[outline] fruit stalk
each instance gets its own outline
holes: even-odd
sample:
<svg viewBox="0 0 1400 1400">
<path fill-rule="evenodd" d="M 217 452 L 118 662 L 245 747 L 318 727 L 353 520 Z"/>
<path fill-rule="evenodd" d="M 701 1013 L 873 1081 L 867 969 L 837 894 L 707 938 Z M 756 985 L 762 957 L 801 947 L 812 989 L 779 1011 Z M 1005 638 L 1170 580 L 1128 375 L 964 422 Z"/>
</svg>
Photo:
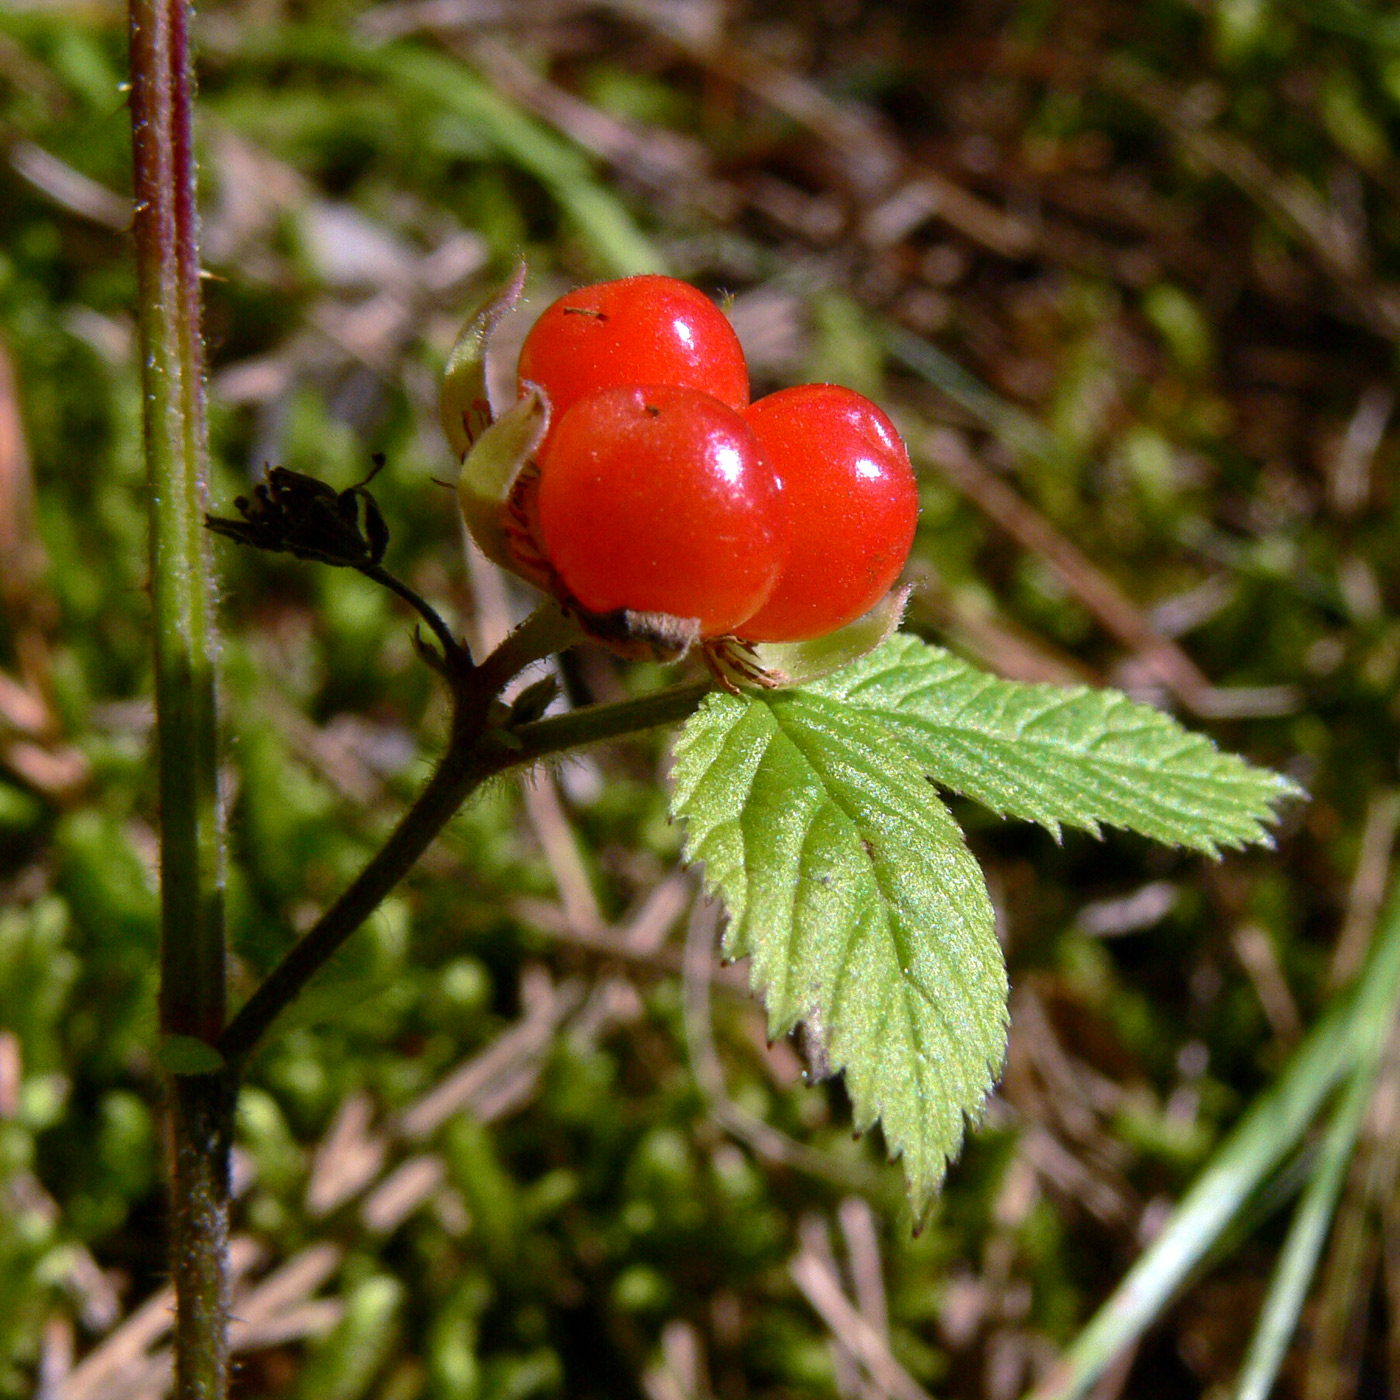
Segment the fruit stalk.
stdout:
<svg viewBox="0 0 1400 1400">
<path fill-rule="evenodd" d="M 162 1037 L 186 1037 L 212 1045 L 223 1030 L 225 996 L 222 821 L 218 798 L 212 573 L 203 527 L 208 462 L 192 122 L 193 83 L 187 0 L 131 0 L 129 15 L 135 237 L 148 489 L 161 851 L 160 1025 Z M 220 1400 L 227 1392 L 227 1152 L 231 1133 L 232 1093 L 221 1075 L 177 1078 L 173 1091 L 174 1171 L 172 1213 L 172 1268 L 177 1296 L 176 1393 L 183 1400 Z"/>
</svg>

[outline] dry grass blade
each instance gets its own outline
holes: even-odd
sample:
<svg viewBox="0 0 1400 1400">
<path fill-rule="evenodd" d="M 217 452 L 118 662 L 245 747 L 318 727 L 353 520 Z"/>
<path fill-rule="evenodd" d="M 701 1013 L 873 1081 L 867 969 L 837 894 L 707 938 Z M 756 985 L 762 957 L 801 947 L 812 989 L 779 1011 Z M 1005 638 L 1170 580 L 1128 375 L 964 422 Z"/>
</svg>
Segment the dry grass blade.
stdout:
<svg viewBox="0 0 1400 1400">
<path fill-rule="evenodd" d="M 128 233 L 131 227 L 132 211 L 129 201 L 79 171 L 33 142 L 22 140 L 11 146 L 9 154 L 10 164 L 18 175 L 66 211 L 119 233 Z"/>
<path fill-rule="evenodd" d="M 377 1234 L 391 1233 L 442 1187 L 446 1177 L 446 1168 L 441 1158 L 427 1154 L 409 1158 L 392 1171 L 366 1198 L 361 1209 L 361 1218 L 367 1230 Z"/>
<path fill-rule="evenodd" d="M 553 776 L 538 770 L 522 779 L 526 811 L 553 874 L 566 917 L 572 927 L 587 931 L 597 931 L 603 927 L 604 921 L 592 884 L 579 852 L 578 842 L 562 803 Z"/>
<path fill-rule="evenodd" d="M 672 1320 L 662 1329 L 660 1358 L 645 1370 L 641 1379 L 643 1390 L 648 1400 L 705 1400 L 711 1393 L 705 1374 L 703 1347 L 700 1335 L 694 1326 L 680 1320 Z"/>
<path fill-rule="evenodd" d="M 1335 990 L 1349 982 L 1363 962 L 1383 904 L 1397 832 L 1400 828 L 1400 792 L 1392 789 L 1376 793 L 1368 803 L 1360 844 L 1360 851 L 1348 891 L 1345 916 L 1328 971 L 1327 985 Z"/>
<path fill-rule="evenodd" d="M 845 1198 L 838 1210 L 838 1219 L 848 1252 L 858 1308 L 880 1337 L 888 1340 L 888 1310 L 884 1284 L 884 1269 L 875 1214 L 864 1198 L 854 1197 Z"/>
<path fill-rule="evenodd" d="M 1328 206 L 1301 181 L 1281 178 L 1251 146 L 1227 134 L 1206 129 L 1189 117 L 1178 91 L 1126 56 L 1119 55 L 1099 69 L 1098 79 L 1118 95 L 1152 115 L 1200 162 L 1227 178 L 1304 241 L 1318 265 L 1332 277 L 1356 315 L 1375 333 L 1391 341 L 1400 335 L 1400 301 L 1393 287 L 1377 288 L 1370 280 L 1368 251 L 1362 238 L 1343 215 Z"/>
<path fill-rule="evenodd" d="M 790 1263 L 789 1273 L 796 1285 L 844 1348 L 859 1359 L 883 1394 L 894 1400 L 929 1400 L 928 1394 L 899 1363 L 876 1328 L 847 1298 L 834 1271 L 808 1248 L 804 1247 Z"/>
<path fill-rule="evenodd" d="M 359 1194 L 381 1171 L 389 1146 L 382 1134 L 368 1132 L 374 1105 L 367 1094 L 350 1095 L 342 1103 L 331 1126 L 314 1153 L 306 1194 L 306 1208 L 313 1217 L 326 1215 Z"/>
<path fill-rule="evenodd" d="M 1394 411 L 1394 394 L 1390 386 L 1381 381 L 1368 386 L 1359 396 L 1356 408 L 1329 464 L 1328 493 L 1332 508 L 1343 516 L 1355 516 L 1363 511 L 1373 495 L 1375 461 Z"/>
<path fill-rule="evenodd" d="M 1235 929 L 1230 941 L 1254 988 L 1265 1015 L 1276 1037 L 1286 1046 L 1294 1045 L 1302 1034 L 1302 1019 L 1268 933 L 1257 924 L 1247 923 Z"/>
<path fill-rule="evenodd" d="M 74 1327 L 71 1319 L 61 1312 L 55 1312 L 45 1323 L 40 1357 L 33 1400 L 59 1400 L 64 1385 L 72 1370 L 75 1346 Z"/>
<path fill-rule="evenodd" d="M 235 1323 L 243 1329 L 246 1342 L 250 1347 L 260 1330 L 289 1309 L 304 1302 L 332 1277 L 342 1262 L 343 1250 L 337 1245 L 324 1242 L 307 1247 L 292 1257 L 253 1286 L 236 1293 L 232 1310 Z"/>
<path fill-rule="evenodd" d="M 427 1138 L 453 1115 L 472 1107 L 478 1117 L 484 1117 L 483 1104 L 501 1082 L 518 1071 L 537 1067 L 555 1033 L 571 1010 L 582 1000 L 583 988 L 576 980 L 540 989 L 523 1019 L 476 1057 L 465 1063 L 403 1113 L 394 1125 L 396 1134 L 411 1142 Z"/>
<path fill-rule="evenodd" d="M 235 1318 L 230 1327 L 230 1347 L 235 1354 L 255 1351 L 324 1336 L 340 1322 L 345 1312 L 344 1302 L 340 1298 L 329 1297 L 294 1305 L 280 1312 L 255 1329 L 242 1327 Z"/>
<path fill-rule="evenodd" d="M 839 1280 L 843 1277 L 832 1246 L 830 1229 L 825 1217 L 812 1214 L 803 1219 L 799 1227 L 799 1239 L 802 1252 L 810 1254 L 830 1277 Z M 838 1334 L 832 1332 L 829 1341 L 836 1390 L 843 1400 L 856 1400 L 862 1393 L 862 1374 L 858 1357 Z"/>
</svg>

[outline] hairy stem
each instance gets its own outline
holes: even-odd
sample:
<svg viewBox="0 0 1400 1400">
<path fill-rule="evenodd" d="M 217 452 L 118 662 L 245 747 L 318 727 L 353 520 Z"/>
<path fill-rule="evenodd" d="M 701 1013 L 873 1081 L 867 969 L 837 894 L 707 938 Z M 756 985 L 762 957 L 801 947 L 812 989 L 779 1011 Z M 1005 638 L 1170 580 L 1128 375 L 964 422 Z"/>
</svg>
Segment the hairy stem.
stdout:
<svg viewBox="0 0 1400 1400">
<path fill-rule="evenodd" d="M 472 746 L 451 745 L 429 782 L 390 837 L 341 896 L 283 958 L 230 1022 L 219 1048 L 236 1073 L 264 1033 L 412 867 L 481 779 Z"/>
<path fill-rule="evenodd" d="M 578 636 L 573 624 L 553 603 L 547 603 L 511 634 L 477 667 L 463 671 L 449 666 L 446 678 L 453 689 L 454 709 L 449 745 L 433 776 L 388 839 L 341 896 L 281 960 L 230 1023 L 218 1046 L 235 1075 L 264 1033 L 412 867 L 467 798 L 484 781 L 518 763 L 515 749 L 503 746 L 488 724 L 492 704 L 506 684 L 530 664 L 567 645 Z"/>
<path fill-rule="evenodd" d="M 680 687 L 638 700 L 592 707 L 518 727 L 507 736 L 486 726 L 488 707 L 503 686 L 527 665 L 559 648 L 569 624 L 548 604 L 506 639 L 457 690 L 451 742 L 431 779 L 385 843 L 336 902 L 288 952 L 231 1021 L 219 1047 L 234 1073 L 238 1073 L 262 1036 L 409 870 L 470 795 L 488 780 L 515 768 L 585 744 L 626 735 L 686 718 L 709 690 L 708 683 Z"/>
<path fill-rule="evenodd" d="M 217 800 L 211 566 L 203 523 L 208 486 L 197 239 L 190 126 L 191 74 L 184 0 L 132 0 L 130 16 L 136 239 L 150 515 L 152 609 L 155 637 L 157 740 L 162 826 L 162 1026 L 168 1032 L 214 1041 L 222 1028 L 224 1009 L 222 834 Z"/>
<path fill-rule="evenodd" d="M 230 1154 L 236 1084 L 231 1074 L 177 1076 L 173 1090 L 174 1154 L 172 1193 L 172 1273 L 177 1299 L 175 1333 L 178 1397 L 205 1400 L 226 1395 L 228 1378 L 227 1316 L 228 1312 L 227 1265 Z"/>
<path fill-rule="evenodd" d="M 458 640 L 436 610 L 412 588 L 378 565 L 363 565 L 357 570 L 365 577 L 392 591 L 417 611 L 442 646 L 444 657 L 450 662 L 459 659 L 465 663 L 470 664 L 470 653 L 463 643 Z"/>
<path fill-rule="evenodd" d="M 187 0 L 131 0 L 129 19 L 137 271 L 150 513 L 150 561 L 155 660 L 156 739 L 161 833 L 160 1032 L 214 1043 L 222 1032 L 225 1013 L 222 819 L 218 799 L 211 567 L 203 528 L 207 465 L 192 118 L 192 73 Z M 221 1400 L 227 1393 L 226 1279 L 228 1163 L 232 1094 L 207 1079 L 176 1080 L 173 1091 L 176 1170 L 172 1187 L 172 1257 L 177 1296 L 176 1389 L 179 1400 Z"/>
</svg>

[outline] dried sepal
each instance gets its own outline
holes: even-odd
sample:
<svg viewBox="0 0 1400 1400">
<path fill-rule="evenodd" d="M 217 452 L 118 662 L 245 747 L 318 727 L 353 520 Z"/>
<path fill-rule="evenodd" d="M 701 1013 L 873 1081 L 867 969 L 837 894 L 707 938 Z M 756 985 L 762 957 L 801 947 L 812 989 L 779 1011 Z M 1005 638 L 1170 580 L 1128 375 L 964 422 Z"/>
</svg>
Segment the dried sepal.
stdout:
<svg viewBox="0 0 1400 1400">
<path fill-rule="evenodd" d="M 560 589 L 556 593 L 562 605 L 575 619 L 586 637 L 627 658 L 666 663 L 680 661 L 700 640 L 701 624 L 699 618 L 684 618 L 665 613 L 622 609 L 605 614 L 590 613 Z"/>
<path fill-rule="evenodd" d="M 526 266 L 522 260 L 506 285 L 487 302 L 467 323 L 451 351 L 444 371 L 440 401 L 441 422 L 447 439 L 459 461 L 464 459 L 494 420 L 487 388 L 487 359 L 491 339 L 500 322 L 517 304 L 522 294 L 526 275 Z"/>
<path fill-rule="evenodd" d="M 807 684 L 856 661 L 873 650 L 896 631 L 902 619 L 911 589 L 907 587 L 894 590 L 865 615 L 825 636 L 797 642 L 777 643 L 752 643 L 732 637 L 712 639 L 705 644 L 706 664 L 727 689 L 739 684 L 771 689 Z"/>
</svg>

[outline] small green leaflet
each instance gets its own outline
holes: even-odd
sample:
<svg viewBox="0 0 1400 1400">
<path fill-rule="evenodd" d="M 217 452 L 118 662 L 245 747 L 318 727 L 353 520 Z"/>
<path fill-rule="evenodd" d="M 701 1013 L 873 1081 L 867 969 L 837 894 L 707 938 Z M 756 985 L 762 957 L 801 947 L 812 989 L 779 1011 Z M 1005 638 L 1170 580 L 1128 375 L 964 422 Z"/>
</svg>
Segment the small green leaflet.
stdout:
<svg viewBox="0 0 1400 1400">
<path fill-rule="evenodd" d="M 723 952 L 750 959 L 751 983 L 764 994 L 773 1038 L 804 1022 L 835 1073 L 844 1071 L 859 1130 L 879 1120 L 892 1155 L 902 1155 L 912 1206 L 922 1215 L 962 1140 L 964 1119 L 977 1117 L 1003 1061 L 1008 989 L 985 880 L 933 783 L 976 798 L 1001 813 L 1039 821 L 1058 836 L 1062 823 L 1096 832 L 1107 823 L 1214 854 L 1222 847 L 1266 840 L 1273 802 L 1299 791 L 1290 781 L 1223 753 L 1164 714 L 1109 691 L 1022 684 L 994 678 L 911 636 L 897 635 L 858 662 L 807 687 L 764 694 L 712 694 L 688 721 L 675 749 L 673 814 L 686 819 L 686 859 L 705 862 L 706 886 L 722 895 L 730 915 Z"/>
<path fill-rule="evenodd" d="M 1103 824 L 1217 856 L 1220 848 L 1271 842 L 1266 828 L 1278 799 L 1304 795 L 1293 781 L 1217 749 L 1210 739 L 1183 729 L 1172 717 L 1112 690 L 1011 682 L 988 674 L 949 653 L 901 633 L 859 661 L 808 687 L 797 703 L 842 701 L 876 717 L 888 728 L 885 742 L 898 741 L 936 784 L 974 799 L 1000 814 L 1038 822 L 1059 839 L 1061 823 L 1097 834 Z"/>
<path fill-rule="evenodd" d="M 713 694 L 688 723 L 676 750 L 674 810 L 687 820 L 687 858 L 705 861 L 707 883 L 722 894 L 731 917 L 723 945 L 729 957 L 751 956 L 751 980 L 764 991 L 773 1038 L 805 1021 L 836 1072 L 843 1070 L 861 1131 L 880 1118 L 891 1153 L 902 1153 L 916 1210 L 923 1211 L 962 1139 L 964 1114 L 977 1112 L 992 1085 L 1005 1049 L 1007 985 L 984 878 L 951 815 L 913 762 L 885 737 L 879 718 L 837 700 L 791 706 L 796 690 L 772 699 Z"/>
</svg>

